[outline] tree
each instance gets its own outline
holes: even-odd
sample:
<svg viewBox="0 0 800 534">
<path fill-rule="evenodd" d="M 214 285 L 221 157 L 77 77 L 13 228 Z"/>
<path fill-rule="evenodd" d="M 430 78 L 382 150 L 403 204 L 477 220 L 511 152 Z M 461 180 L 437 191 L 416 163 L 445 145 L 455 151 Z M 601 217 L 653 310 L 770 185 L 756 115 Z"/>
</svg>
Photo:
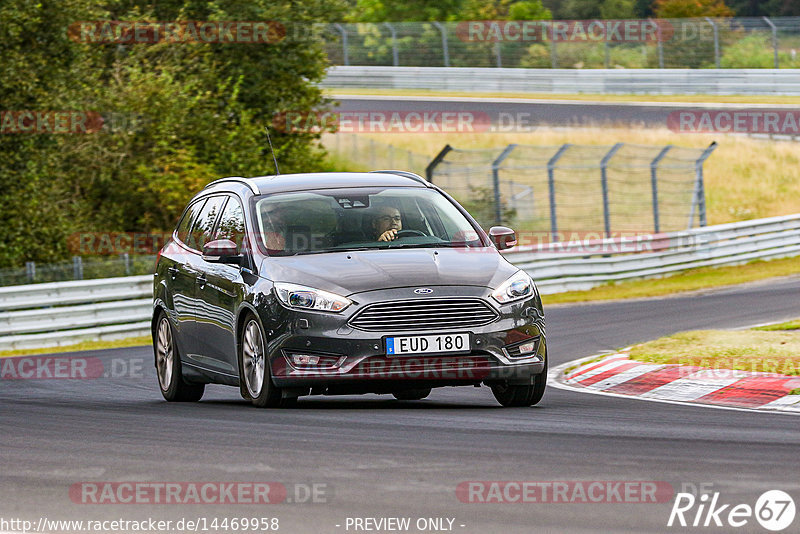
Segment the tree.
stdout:
<svg viewBox="0 0 800 534">
<path fill-rule="evenodd" d="M 724 2 L 724 0 L 656 0 L 655 7 L 655 13 L 658 18 L 691 18 L 714 17 L 731 17 L 735 14 Z"/>
<path fill-rule="evenodd" d="M 795 0 L 729 0 L 730 6 L 737 16 L 742 17 L 753 17 L 766 16 L 770 17 L 787 16 L 796 16 L 800 15 L 800 3 Z"/>
<path fill-rule="evenodd" d="M 465 0 L 463 11 L 456 19 L 471 20 L 548 20 L 552 18 L 550 11 L 542 4 L 541 0 Z"/>
<path fill-rule="evenodd" d="M 350 11 L 348 19 L 354 22 L 389 22 L 412 21 L 443 21 L 451 18 L 460 11 L 463 0 L 440 0 L 433 2 L 426 0 L 405 0 L 401 2 L 397 2 L 390 0 L 357 0 L 354 10 Z"/>
<path fill-rule="evenodd" d="M 581 20 L 594 19 L 624 19 L 633 18 L 634 14 L 634 0 L 566 0 L 564 7 L 564 12 L 561 16 L 564 18 Z"/>
<path fill-rule="evenodd" d="M 0 239 L 0 266 L 18 265 L 27 260 L 51 262 L 67 255 L 67 236 L 78 231 L 161 231 L 171 229 L 189 198 L 211 179 L 232 175 L 260 175 L 272 173 L 263 129 L 278 112 L 311 110 L 328 105 L 316 83 L 323 78 L 327 61 L 321 42 L 311 30 L 313 24 L 329 17 L 341 21 L 344 4 L 337 0 L 253 0 L 248 2 L 183 0 L 111 0 L 101 9 L 90 0 L 9 1 L 0 5 L 0 97 L 4 110 L 76 110 L 130 119 L 121 128 L 77 135 L 31 134 L 0 134 L 0 186 L 4 194 L 0 222 L 5 230 Z M 176 21 L 281 21 L 287 29 L 285 37 L 266 44 L 240 43 L 155 43 L 101 44 L 70 41 L 67 30 L 68 23 L 81 20 Z M 274 133 L 273 141 L 282 172 L 321 170 L 325 165 L 317 134 Z"/>
</svg>

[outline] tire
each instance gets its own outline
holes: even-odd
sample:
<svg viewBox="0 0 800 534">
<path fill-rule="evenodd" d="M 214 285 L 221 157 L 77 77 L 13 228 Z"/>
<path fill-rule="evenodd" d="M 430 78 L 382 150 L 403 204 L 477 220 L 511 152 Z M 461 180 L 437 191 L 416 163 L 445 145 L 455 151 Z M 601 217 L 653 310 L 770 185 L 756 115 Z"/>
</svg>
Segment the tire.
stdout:
<svg viewBox="0 0 800 534">
<path fill-rule="evenodd" d="M 205 384 L 187 384 L 183 378 L 180 357 L 175 343 L 173 329 L 165 313 L 161 311 L 158 316 L 154 338 L 155 365 L 160 389 L 163 397 L 170 402 L 195 402 L 200 400 L 204 394 Z"/>
<path fill-rule="evenodd" d="M 408 401 L 415 400 L 421 400 L 429 396 L 431 392 L 431 388 L 418 388 L 420 389 L 415 389 L 393 392 L 392 395 L 398 400 Z"/>
<path fill-rule="evenodd" d="M 504 385 L 498 384 L 491 387 L 495 399 L 504 407 L 528 407 L 539 403 L 543 396 L 546 388 L 547 378 L 547 358 L 545 355 L 545 364 L 544 369 L 541 374 L 535 375 L 534 384 L 530 385 Z"/>
<path fill-rule="evenodd" d="M 282 400 L 281 390 L 272 384 L 270 368 L 267 358 L 263 331 L 259 323 L 251 314 L 245 322 L 239 350 L 239 362 L 241 379 L 244 386 L 243 390 L 255 406 L 261 408 L 287 406 L 291 405 L 291 399 Z"/>
</svg>

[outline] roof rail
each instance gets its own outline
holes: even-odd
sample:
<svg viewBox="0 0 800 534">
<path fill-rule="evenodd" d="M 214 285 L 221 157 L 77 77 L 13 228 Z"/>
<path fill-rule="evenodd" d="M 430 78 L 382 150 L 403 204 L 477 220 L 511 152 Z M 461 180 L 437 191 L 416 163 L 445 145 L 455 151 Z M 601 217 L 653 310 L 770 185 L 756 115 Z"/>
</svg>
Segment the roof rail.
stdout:
<svg viewBox="0 0 800 534">
<path fill-rule="evenodd" d="M 412 179 L 426 185 L 426 186 L 430 184 L 423 178 L 415 173 L 409 171 L 399 170 L 374 170 L 368 172 L 373 173 L 393 174 L 401 176 Z"/>
<path fill-rule="evenodd" d="M 253 180 L 247 178 L 241 177 L 226 177 L 213 181 L 206 185 L 204 189 L 206 189 L 217 184 L 224 182 L 238 182 L 247 185 L 250 190 L 256 195 L 260 194 L 260 190 Z"/>
</svg>

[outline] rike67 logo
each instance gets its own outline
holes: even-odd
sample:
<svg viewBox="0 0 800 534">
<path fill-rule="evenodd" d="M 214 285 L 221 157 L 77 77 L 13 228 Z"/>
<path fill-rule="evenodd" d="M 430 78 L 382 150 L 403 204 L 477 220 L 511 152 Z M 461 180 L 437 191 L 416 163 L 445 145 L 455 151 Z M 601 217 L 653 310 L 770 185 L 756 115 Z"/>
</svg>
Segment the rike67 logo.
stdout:
<svg viewBox="0 0 800 534">
<path fill-rule="evenodd" d="M 678 526 L 683 527 L 717 527 L 736 528 L 748 526 L 752 529 L 755 522 L 765 529 L 775 532 L 781 531 L 791 526 L 795 518 L 796 510 L 794 501 L 790 495 L 780 490 L 769 490 L 760 495 L 754 505 L 743 503 L 736 504 L 724 502 L 719 492 L 700 492 L 699 496 L 694 493 L 678 492 L 667 523 L 668 527 Z"/>
</svg>

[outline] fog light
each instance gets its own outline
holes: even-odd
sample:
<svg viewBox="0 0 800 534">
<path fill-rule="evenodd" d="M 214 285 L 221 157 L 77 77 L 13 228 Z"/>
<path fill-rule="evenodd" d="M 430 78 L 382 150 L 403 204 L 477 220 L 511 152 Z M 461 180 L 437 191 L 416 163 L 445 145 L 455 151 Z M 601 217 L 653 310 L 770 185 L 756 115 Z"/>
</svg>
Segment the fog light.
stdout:
<svg viewBox="0 0 800 534">
<path fill-rule="evenodd" d="M 293 364 L 298 365 L 318 365 L 320 361 L 320 357 L 319 356 L 300 354 L 292 354 L 292 360 Z"/>
<path fill-rule="evenodd" d="M 533 352 L 535 349 L 535 342 L 531 342 L 529 343 L 521 344 L 518 349 L 520 355 L 527 354 Z"/>
</svg>

